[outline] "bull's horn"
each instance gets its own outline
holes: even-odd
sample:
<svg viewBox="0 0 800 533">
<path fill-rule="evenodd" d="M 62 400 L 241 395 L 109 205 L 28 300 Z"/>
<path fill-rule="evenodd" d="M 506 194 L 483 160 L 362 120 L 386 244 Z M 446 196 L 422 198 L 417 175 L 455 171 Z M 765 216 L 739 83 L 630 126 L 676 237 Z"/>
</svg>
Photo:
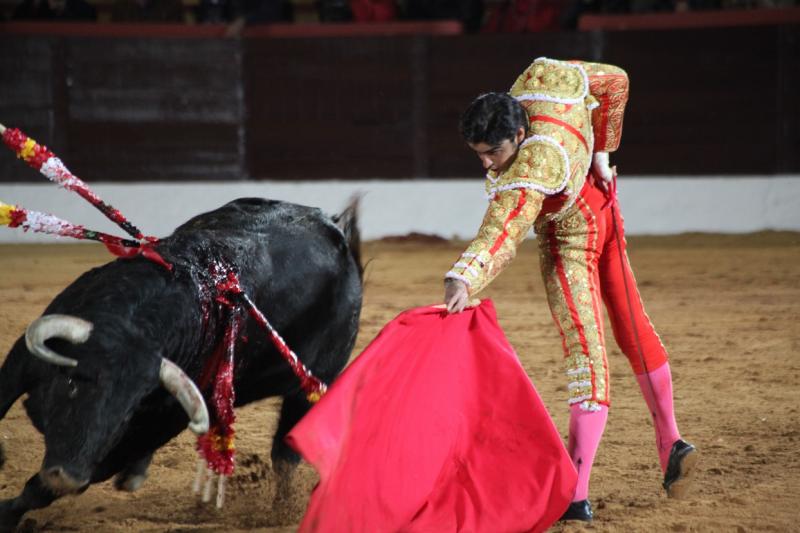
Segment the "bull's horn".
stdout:
<svg viewBox="0 0 800 533">
<path fill-rule="evenodd" d="M 59 314 L 43 315 L 29 325 L 25 334 L 26 347 L 33 355 L 49 363 L 61 366 L 76 367 L 79 361 L 58 354 L 45 345 L 45 341 L 51 338 L 62 338 L 74 344 L 86 342 L 93 328 L 93 323 L 74 316 Z"/>
<path fill-rule="evenodd" d="M 190 418 L 189 429 L 197 435 L 205 434 L 209 429 L 209 416 L 206 404 L 199 390 L 195 384 L 184 372 L 179 366 L 166 358 L 162 358 L 159 376 L 162 384 L 179 402 L 185 410 Z"/>
</svg>

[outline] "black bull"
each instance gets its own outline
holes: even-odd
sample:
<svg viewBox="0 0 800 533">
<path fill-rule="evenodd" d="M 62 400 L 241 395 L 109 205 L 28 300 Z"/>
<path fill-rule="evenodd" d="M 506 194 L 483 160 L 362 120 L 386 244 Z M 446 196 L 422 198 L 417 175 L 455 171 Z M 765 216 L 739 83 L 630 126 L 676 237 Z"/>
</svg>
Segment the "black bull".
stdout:
<svg viewBox="0 0 800 533">
<path fill-rule="evenodd" d="M 182 372 L 196 383 L 223 336 L 227 321 L 221 305 L 216 303 L 208 268 L 217 261 L 235 265 L 243 288 L 309 369 L 321 380 L 329 383 L 344 367 L 355 341 L 362 296 L 356 205 L 352 204 L 340 215 L 329 219 L 317 209 L 264 199 L 240 199 L 188 221 L 155 248 L 174 267 L 172 272 L 143 257 L 119 259 L 82 275 L 53 300 L 42 315 L 70 315 L 54 319 L 55 325 L 40 324 L 27 328 L 28 345 L 41 343 L 34 351 L 52 351 L 58 365 L 31 354 L 23 337 L 16 341 L 0 370 L 0 420 L 20 395 L 29 394 L 23 405 L 36 428 L 44 435 L 46 451 L 40 472 L 30 478 L 18 497 L 0 502 L 0 530 L 13 529 L 26 511 L 47 506 L 62 494 L 79 491 L 116 475 L 117 488 L 132 490 L 140 484 L 154 451 L 185 429 L 188 417 L 201 426 L 204 406 L 192 401 L 192 382 L 182 378 Z M 297 464 L 298 458 L 282 439 L 310 406 L 296 378 L 259 325 L 249 316 L 242 325 L 236 351 L 234 379 L 236 406 L 278 394 L 284 398 L 272 449 L 273 466 Z M 164 365 L 170 363 L 179 380 L 166 387 L 187 389 L 173 396 L 163 384 Z M 211 399 L 213 384 L 201 391 L 207 402 Z"/>
</svg>

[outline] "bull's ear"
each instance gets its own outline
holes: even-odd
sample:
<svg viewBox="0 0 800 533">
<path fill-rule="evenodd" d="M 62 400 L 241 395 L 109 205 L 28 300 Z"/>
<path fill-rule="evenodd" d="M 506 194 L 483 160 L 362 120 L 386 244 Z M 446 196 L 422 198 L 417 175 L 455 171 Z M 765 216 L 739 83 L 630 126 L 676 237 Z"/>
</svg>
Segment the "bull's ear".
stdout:
<svg viewBox="0 0 800 533">
<path fill-rule="evenodd" d="M 162 385 L 175 397 L 185 410 L 190 420 L 189 429 L 198 435 L 205 434 L 209 428 L 209 413 L 203 397 L 195 383 L 190 379 L 180 367 L 168 359 L 162 357 L 159 376 Z"/>
</svg>

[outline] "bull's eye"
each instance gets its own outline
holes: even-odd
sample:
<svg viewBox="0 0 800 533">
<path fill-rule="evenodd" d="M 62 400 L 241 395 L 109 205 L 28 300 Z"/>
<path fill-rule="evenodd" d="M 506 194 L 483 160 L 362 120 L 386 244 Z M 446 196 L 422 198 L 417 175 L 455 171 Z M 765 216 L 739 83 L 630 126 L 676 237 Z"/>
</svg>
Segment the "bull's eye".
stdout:
<svg viewBox="0 0 800 533">
<path fill-rule="evenodd" d="M 69 378 L 67 381 L 68 391 L 68 396 L 71 400 L 72 399 L 76 398 L 78 393 L 78 387 L 76 383 L 75 383 L 73 379 Z"/>
</svg>

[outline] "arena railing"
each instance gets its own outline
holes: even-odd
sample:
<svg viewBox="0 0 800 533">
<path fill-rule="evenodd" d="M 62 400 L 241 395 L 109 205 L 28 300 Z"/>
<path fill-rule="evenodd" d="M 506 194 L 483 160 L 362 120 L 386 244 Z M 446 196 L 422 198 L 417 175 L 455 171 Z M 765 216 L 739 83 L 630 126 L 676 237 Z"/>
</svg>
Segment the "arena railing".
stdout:
<svg viewBox="0 0 800 533">
<path fill-rule="evenodd" d="M 110 23 L 35 21 L 11 21 L 0 23 L 0 34 L 77 36 L 96 37 L 194 37 L 203 38 L 224 37 L 228 26 L 224 24 L 195 24 L 187 25 L 175 23 Z M 242 37 L 278 37 L 285 38 L 397 36 L 402 35 L 458 35 L 464 32 L 460 21 L 448 20 L 439 21 L 410 21 L 375 23 L 284 23 L 255 25 L 244 30 Z"/>
<path fill-rule="evenodd" d="M 758 26 L 796 24 L 800 23 L 800 6 L 789 8 L 775 8 L 741 9 L 677 12 L 630 14 L 585 14 L 580 17 L 578 25 L 579 30 L 587 31 L 596 30 L 613 31 L 636 30 L 662 30 L 695 29 L 719 27 Z"/>
</svg>

